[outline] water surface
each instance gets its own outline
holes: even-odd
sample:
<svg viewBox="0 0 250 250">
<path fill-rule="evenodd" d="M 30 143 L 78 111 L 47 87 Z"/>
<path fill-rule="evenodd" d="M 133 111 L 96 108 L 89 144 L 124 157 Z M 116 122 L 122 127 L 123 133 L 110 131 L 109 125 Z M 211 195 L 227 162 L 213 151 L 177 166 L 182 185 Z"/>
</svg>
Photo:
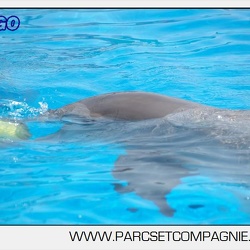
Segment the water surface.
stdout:
<svg viewBox="0 0 250 250">
<path fill-rule="evenodd" d="M 176 97 L 215 107 L 236 110 L 250 110 L 250 44 L 250 11 L 246 9 L 180 9 L 142 10 L 104 9 L 38 10 L 13 9 L 0 11 L 3 16 L 17 15 L 22 23 L 16 32 L 0 31 L 0 98 L 0 117 L 21 120 L 39 115 L 49 109 L 53 109 L 87 97 L 115 91 L 147 91 Z M 201 127 L 216 128 L 217 134 L 212 135 L 221 141 L 223 146 L 210 141 L 210 136 L 190 138 L 190 134 L 178 129 L 171 134 L 169 127 L 159 126 L 158 134 L 167 137 L 164 146 L 171 147 L 175 157 L 186 162 L 184 167 L 199 170 L 196 175 L 184 177 L 181 181 L 166 197 L 171 207 L 176 210 L 172 217 L 166 217 L 153 202 L 142 198 L 134 192 L 121 194 L 115 191 L 113 183 L 118 182 L 126 186 L 126 180 L 117 180 L 112 173 L 116 161 L 121 154 L 125 154 L 125 148 L 116 141 L 101 140 L 109 135 L 111 131 L 101 132 L 95 131 L 95 140 L 90 140 L 93 130 L 84 130 L 83 136 L 66 140 L 60 139 L 43 142 L 34 139 L 54 133 L 63 126 L 60 122 L 51 123 L 33 122 L 28 123 L 33 140 L 17 142 L 2 140 L 0 144 L 1 149 L 0 164 L 0 224 L 7 224 L 145 224 L 250 224 L 249 151 L 249 119 L 244 115 L 240 115 L 233 121 L 224 113 L 222 120 L 210 113 L 187 113 L 169 117 L 167 121 L 173 126 L 199 129 Z M 130 131 L 147 131 L 151 125 L 147 123 L 130 126 Z M 129 131 L 125 131 L 123 137 L 129 136 Z"/>
</svg>

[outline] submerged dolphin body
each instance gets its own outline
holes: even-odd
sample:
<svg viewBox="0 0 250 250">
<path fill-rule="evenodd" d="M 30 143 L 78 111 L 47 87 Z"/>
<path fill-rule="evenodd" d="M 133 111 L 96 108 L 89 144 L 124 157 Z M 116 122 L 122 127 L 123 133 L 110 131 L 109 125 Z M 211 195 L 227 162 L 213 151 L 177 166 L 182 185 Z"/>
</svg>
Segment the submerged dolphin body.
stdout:
<svg viewBox="0 0 250 250">
<path fill-rule="evenodd" d="M 183 100 L 151 93 L 137 92 L 123 92 L 102 95 L 85 99 L 48 112 L 49 117 L 69 121 L 53 138 L 71 138 L 76 134 L 82 138 L 90 138 L 108 140 L 113 143 L 122 144 L 126 150 L 126 154 L 120 155 L 116 162 L 113 170 L 113 174 L 116 179 L 122 181 L 126 181 L 126 186 L 118 182 L 114 184 L 115 190 L 122 193 L 127 192 L 133 192 L 145 199 L 151 201 L 157 205 L 162 213 L 168 216 L 172 216 L 174 209 L 169 206 L 166 197 L 171 191 L 175 187 L 180 183 L 182 178 L 196 173 L 196 167 L 192 168 L 188 167 L 189 160 L 195 158 L 186 155 L 195 153 L 189 150 L 193 147 L 199 147 L 199 143 L 206 141 L 208 147 L 214 144 L 217 139 L 208 139 L 207 132 L 211 129 L 210 133 L 213 134 L 222 129 L 220 124 L 215 128 L 210 126 L 211 124 L 206 125 L 206 134 L 197 126 L 203 122 L 206 115 L 210 117 L 219 112 L 218 109 L 209 107 Z M 196 116 L 195 126 L 195 130 L 185 127 L 187 122 L 192 128 L 193 124 L 189 122 Z M 186 158 L 185 162 L 179 159 L 180 154 Z M 217 114 L 215 121 L 221 115 Z"/>
</svg>

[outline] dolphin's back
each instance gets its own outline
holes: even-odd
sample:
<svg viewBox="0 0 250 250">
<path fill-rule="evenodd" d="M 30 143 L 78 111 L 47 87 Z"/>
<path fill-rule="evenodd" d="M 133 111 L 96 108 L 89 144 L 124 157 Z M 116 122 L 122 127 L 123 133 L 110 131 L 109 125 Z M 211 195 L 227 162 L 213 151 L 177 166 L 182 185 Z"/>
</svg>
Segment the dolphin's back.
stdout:
<svg viewBox="0 0 250 250">
<path fill-rule="evenodd" d="M 115 92 L 85 99 L 66 106 L 58 110 L 60 113 L 69 114 L 74 114 L 79 116 L 104 117 L 126 120 L 139 120 L 159 118 L 163 117 L 169 114 L 177 111 L 199 106 L 198 104 L 191 102 L 179 99 L 157 94 L 142 92 Z"/>
</svg>

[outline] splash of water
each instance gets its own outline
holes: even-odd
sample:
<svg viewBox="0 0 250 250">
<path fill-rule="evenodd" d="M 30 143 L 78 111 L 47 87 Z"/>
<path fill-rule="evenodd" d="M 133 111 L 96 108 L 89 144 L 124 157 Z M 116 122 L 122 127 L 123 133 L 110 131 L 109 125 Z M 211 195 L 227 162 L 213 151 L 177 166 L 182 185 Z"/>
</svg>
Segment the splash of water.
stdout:
<svg viewBox="0 0 250 250">
<path fill-rule="evenodd" d="M 39 115 L 44 114 L 48 109 L 48 105 L 45 101 L 38 102 L 39 106 L 38 108 L 29 106 L 26 102 L 20 102 L 12 100 L 4 99 L 0 101 L 0 118 L 5 118 L 15 120 L 20 120 L 24 118 L 28 118 L 35 117 Z"/>
</svg>

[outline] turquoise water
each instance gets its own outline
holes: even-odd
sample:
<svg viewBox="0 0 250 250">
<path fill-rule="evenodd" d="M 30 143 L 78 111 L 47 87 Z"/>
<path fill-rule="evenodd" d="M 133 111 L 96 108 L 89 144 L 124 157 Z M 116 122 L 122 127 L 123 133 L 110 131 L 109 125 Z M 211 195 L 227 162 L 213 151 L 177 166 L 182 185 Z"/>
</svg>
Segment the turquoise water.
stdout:
<svg viewBox="0 0 250 250">
<path fill-rule="evenodd" d="M 115 91 L 147 91 L 180 98 L 219 108 L 238 110 L 250 110 L 250 9 L 210 9 L 114 10 L 97 9 L 81 10 L 11 9 L 13 10 L 0 10 L 0 15 L 8 16 L 15 15 L 20 18 L 20 27 L 15 31 L 0 31 L 0 116 L 23 121 L 27 118 L 36 116 L 45 112 L 48 108 L 53 109 L 87 97 Z M 68 140 L 36 141 L 37 138 L 54 133 L 61 128 L 62 123 L 27 122 L 32 136 L 32 140 L 19 142 L 8 140 L 1 140 L 0 173 L 0 224 L 7 224 L 231 224 L 250 224 L 250 170 L 249 147 L 242 149 L 206 149 L 204 142 L 198 158 L 190 151 L 180 152 L 179 157 L 189 154 L 190 166 L 207 166 L 196 175 L 185 177 L 166 197 L 170 206 L 177 211 L 170 218 L 160 213 L 158 208 L 152 201 L 144 199 L 134 192 L 123 193 L 115 192 L 113 183 L 117 182 L 112 173 L 116 159 L 126 151 L 121 145 L 98 140 L 105 132 L 97 133 L 97 140 L 91 142 L 84 136 L 79 139 Z M 236 138 L 241 131 L 244 138 L 249 139 L 250 121 L 241 116 L 239 121 L 229 125 L 238 129 L 233 134 Z M 217 168 L 222 168 L 225 173 L 240 174 L 236 182 L 231 174 L 229 180 L 215 179 Z M 117 181 L 126 185 L 126 180 Z"/>
</svg>

